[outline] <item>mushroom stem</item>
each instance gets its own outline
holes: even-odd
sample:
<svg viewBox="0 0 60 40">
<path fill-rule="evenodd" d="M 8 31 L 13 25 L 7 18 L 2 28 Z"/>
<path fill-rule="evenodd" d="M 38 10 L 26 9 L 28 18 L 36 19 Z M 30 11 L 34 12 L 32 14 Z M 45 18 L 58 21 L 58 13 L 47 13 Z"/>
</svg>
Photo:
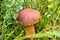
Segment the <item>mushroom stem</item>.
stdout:
<svg viewBox="0 0 60 40">
<path fill-rule="evenodd" d="M 28 25 L 26 29 L 26 35 L 35 34 L 35 30 L 34 25 Z M 30 40 L 33 40 L 33 38 L 30 38 Z"/>
<path fill-rule="evenodd" d="M 35 32 L 35 30 L 34 25 L 28 25 L 26 29 L 26 34 L 28 35 L 36 33 Z"/>
</svg>

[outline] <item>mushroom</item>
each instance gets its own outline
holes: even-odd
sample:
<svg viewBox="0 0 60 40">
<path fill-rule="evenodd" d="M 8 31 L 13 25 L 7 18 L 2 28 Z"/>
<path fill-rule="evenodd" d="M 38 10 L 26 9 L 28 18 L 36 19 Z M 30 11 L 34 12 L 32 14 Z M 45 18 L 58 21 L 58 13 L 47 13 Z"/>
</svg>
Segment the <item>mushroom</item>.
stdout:
<svg viewBox="0 0 60 40">
<path fill-rule="evenodd" d="M 38 23 L 41 18 L 41 17 L 40 13 L 36 10 L 31 8 L 28 8 L 21 10 L 18 16 L 18 22 L 21 24 L 26 26 L 26 35 L 35 34 L 35 31 L 34 24 Z"/>
</svg>

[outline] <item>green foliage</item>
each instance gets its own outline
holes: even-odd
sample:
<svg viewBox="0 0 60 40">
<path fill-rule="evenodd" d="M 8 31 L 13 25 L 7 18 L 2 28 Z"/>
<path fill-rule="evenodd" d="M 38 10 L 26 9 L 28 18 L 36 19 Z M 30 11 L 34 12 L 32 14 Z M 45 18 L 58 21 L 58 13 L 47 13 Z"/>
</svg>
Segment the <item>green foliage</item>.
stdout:
<svg viewBox="0 0 60 40">
<path fill-rule="evenodd" d="M 13 40 L 20 40 L 21 39 L 22 40 L 26 38 L 32 38 L 30 37 L 35 38 L 40 38 L 44 37 L 42 38 L 47 37 L 51 35 L 52 36 L 53 35 L 57 35 L 55 36 L 59 35 L 60 34 L 60 32 L 52 31 L 54 32 L 49 33 L 51 32 L 47 33 L 48 32 L 44 33 L 40 33 L 31 35 L 33 36 L 29 35 L 28 35 L 21 37 L 20 36 Z M 47 35 L 46 36 L 46 34 L 47 34 Z M 59 34 L 58 34 L 58 33 L 59 33 Z"/>
<path fill-rule="evenodd" d="M 0 40 L 13 40 L 18 37 L 24 38 L 24 35 L 25 35 L 25 30 L 27 29 L 22 25 L 18 23 L 17 18 L 18 18 L 18 14 L 21 10 L 25 8 L 33 8 L 39 11 L 41 14 L 42 15 L 42 18 L 39 23 L 35 25 L 36 31 L 37 33 L 41 31 L 44 32 L 45 34 L 42 33 L 39 38 L 39 36 L 38 34 L 36 34 L 38 39 L 35 40 L 49 40 L 49 38 L 47 37 L 46 32 L 51 32 L 52 31 L 53 34 L 53 31 L 59 31 L 59 34 L 57 34 L 57 37 L 55 37 L 55 35 L 52 35 L 50 34 L 53 37 L 52 40 L 59 40 L 60 36 L 59 35 L 60 35 L 60 1 L 59 0 L 2 0 L 2 1 L 0 1 L 1 2 L 1 6 L 0 9 L 2 10 L 0 11 Z M 36 36 L 34 38 L 36 38 Z M 44 36 L 42 37 L 42 36 Z M 33 36 L 33 35 L 32 35 Z M 23 37 L 22 37 L 23 36 Z M 30 37 L 29 37 L 30 38 Z M 40 38 L 41 37 L 41 38 Z M 44 38 L 43 37 L 44 37 Z M 21 40 L 21 39 L 20 40 Z"/>
</svg>

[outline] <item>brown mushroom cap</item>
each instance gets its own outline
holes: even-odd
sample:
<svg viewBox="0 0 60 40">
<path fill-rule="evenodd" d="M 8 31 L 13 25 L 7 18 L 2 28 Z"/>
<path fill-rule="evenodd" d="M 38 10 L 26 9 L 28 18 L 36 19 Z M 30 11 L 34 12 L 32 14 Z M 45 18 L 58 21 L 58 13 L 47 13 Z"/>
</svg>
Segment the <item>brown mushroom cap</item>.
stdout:
<svg viewBox="0 0 60 40">
<path fill-rule="evenodd" d="M 38 23 L 41 18 L 40 14 L 37 10 L 30 8 L 26 8 L 28 9 L 24 9 L 21 11 L 20 12 L 18 16 L 18 22 L 23 25 L 27 26 L 28 25 L 32 25 Z"/>
</svg>

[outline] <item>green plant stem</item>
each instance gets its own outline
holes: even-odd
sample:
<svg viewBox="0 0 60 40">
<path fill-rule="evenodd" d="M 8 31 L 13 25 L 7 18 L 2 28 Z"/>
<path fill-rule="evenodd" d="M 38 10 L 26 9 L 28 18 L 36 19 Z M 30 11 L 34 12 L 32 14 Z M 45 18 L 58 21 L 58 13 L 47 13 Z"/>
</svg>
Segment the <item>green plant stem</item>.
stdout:
<svg viewBox="0 0 60 40">
<path fill-rule="evenodd" d="M 5 40 L 7 40 L 14 32 L 19 26 L 16 26 L 18 27 L 14 27 L 16 28 L 9 34 L 8 35 Z"/>
<path fill-rule="evenodd" d="M 1 35 L 2 39 L 3 40 L 6 38 L 5 31 L 6 33 L 6 29 L 5 20 L 3 21 L 2 30 L 2 37 Z"/>
<path fill-rule="evenodd" d="M 60 5 L 60 2 L 54 12 L 55 14 L 58 9 Z"/>
<path fill-rule="evenodd" d="M 53 32 L 45 33 L 39 33 L 31 35 L 27 35 L 22 37 L 20 37 L 13 40 L 22 40 L 28 38 L 32 38 L 30 37 L 35 38 L 39 38 L 51 36 L 55 36 L 56 34 L 60 33 L 60 32 L 54 31 Z"/>
<path fill-rule="evenodd" d="M 31 0 L 31 7 L 32 9 L 32 4 L 33 0 Z"/>
</svg>

